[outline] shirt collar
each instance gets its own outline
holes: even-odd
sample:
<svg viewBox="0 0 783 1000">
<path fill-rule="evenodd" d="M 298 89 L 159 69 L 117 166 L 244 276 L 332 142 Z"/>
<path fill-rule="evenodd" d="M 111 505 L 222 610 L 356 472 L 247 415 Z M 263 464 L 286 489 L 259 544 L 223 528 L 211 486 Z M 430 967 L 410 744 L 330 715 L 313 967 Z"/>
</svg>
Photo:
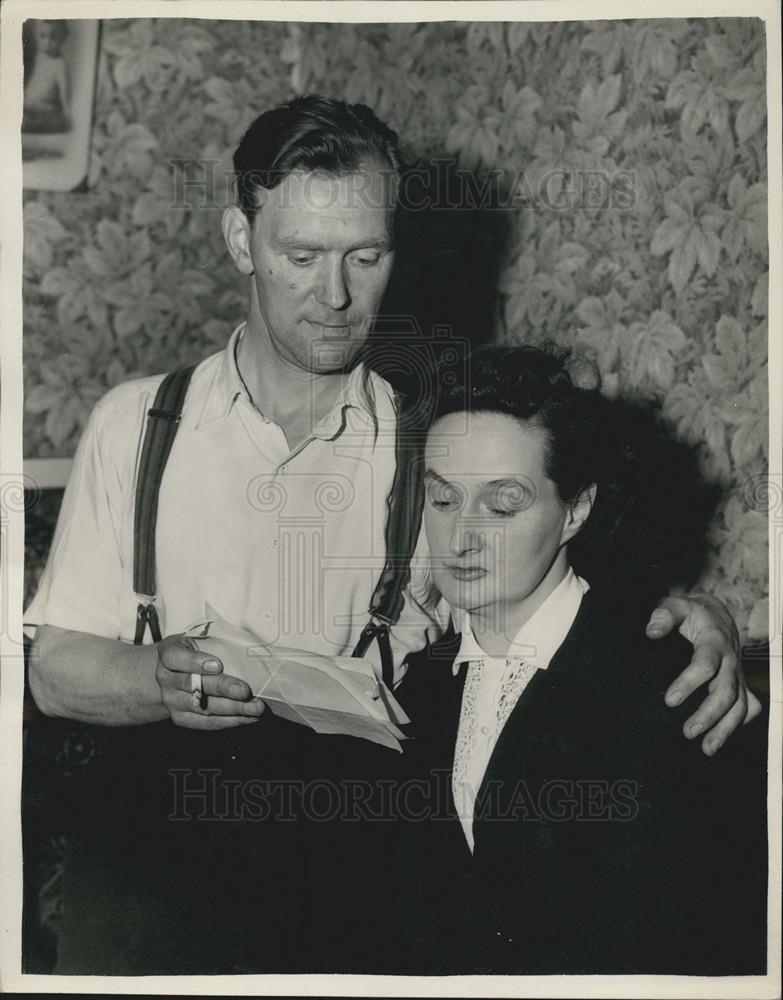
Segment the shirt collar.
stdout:
<svg viewBox="0 0 783 1000">
<path fill-rule="evenodd" d="M 332 409 L 313 429 L 313 436 L 331 440 L 340 433 L 346 422 L 346 410 L 350 408 L 358 412 L 365 423 L 373 424 L 373 414 L 370 400 L 374 398 L 378 376 L 370 371 L 367 383 L 368 374 L 363 363 L 359 362 L 349 372 L 342 389 Z M 364 390 L 366 383 L 369 393 Z"/>
<path fill-rule="evenodd" d="M 246 324 L 243 320 L 234 330 L 224 350 L 220 355 L 201 413 L 196 425 L 197 430 L 222 420 L 228 416 L 236 400 L 241 396 L 252 402 L 237 365 L 236 352 L 240 340 L 244 333 Z M 314 436 L 330 438 L 339 434 L 344 424 L 344 415 L 346 408 L 356 408 L 372 423 L 373 415 L 370 401 L 381 379 L 374 372 L 369 373 L 369 395 L 365 390 L 366 367 L 360 362 L 350 371 L 336 402 L 330 413 L 319 422 L 314 429 Z"/>
<path fill-rule="evenodd" d="M 504 667 L 511 660 L 517 661 L 521 660 L 540 669 L 546 669 L 571 628 L 583 596 L 589 588 L 589 584 L 569 568 L 564 578 L 515 635 L 504 657 L 492 657 L 484 652 L 474 635 L 467 610 L 460 612 L 456 620 L 460 622 L 461 644 L 453 668 L 455 676 L 463 662 L 481 660 L 494 663 Z"/>
<path fill-rule="evenodd" d="M 249 398 L 236 363 L 236 348 L 245 328 L 245 323 L 241 322 L 234 330 L 216 365 L 212 381 L 206 394 L 204 405 L 196 425 L 197 431 L 227 417 L 236 399 L 241 395 Z"/>
</svg>

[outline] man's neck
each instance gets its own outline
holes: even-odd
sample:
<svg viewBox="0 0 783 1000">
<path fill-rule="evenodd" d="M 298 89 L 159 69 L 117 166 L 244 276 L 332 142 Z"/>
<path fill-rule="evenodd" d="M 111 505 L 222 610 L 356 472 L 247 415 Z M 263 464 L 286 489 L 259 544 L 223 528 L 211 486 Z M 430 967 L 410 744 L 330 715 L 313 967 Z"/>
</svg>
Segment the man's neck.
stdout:
<svg viewBox="0 0 783 1000">
<path fill-rule="evenodd" d="M 344 386 L 347 377 L 343 372 L 321 374 L 305 371 L 288 362 L 274 349 L 262 319 L 251 315 L 237 346 L 236 359 L 239 373 L 252 400 L 268 419 L 272 420 L 281 427 L 292 450 L 310 435 L 313 427 L 332 410 Z"/>
</svg>

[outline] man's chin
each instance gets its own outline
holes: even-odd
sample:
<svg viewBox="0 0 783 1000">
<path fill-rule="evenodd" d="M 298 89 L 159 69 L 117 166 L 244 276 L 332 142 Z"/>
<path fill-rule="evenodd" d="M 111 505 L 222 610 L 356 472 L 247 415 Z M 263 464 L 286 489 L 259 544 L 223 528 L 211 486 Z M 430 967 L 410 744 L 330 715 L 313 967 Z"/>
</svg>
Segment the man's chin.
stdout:
<svg viewBox="0 0 783 1000">
<path fill-rule="evenodd" d="M 320 374 L 328 374 L 337 373 L 349 368 L 353 365 L 364 343 L 347 340 L 343 341 L 331 340 L 321 341 L 314 345 L 314 350 L 311 357 L 311 369 Z"/>
</svg>

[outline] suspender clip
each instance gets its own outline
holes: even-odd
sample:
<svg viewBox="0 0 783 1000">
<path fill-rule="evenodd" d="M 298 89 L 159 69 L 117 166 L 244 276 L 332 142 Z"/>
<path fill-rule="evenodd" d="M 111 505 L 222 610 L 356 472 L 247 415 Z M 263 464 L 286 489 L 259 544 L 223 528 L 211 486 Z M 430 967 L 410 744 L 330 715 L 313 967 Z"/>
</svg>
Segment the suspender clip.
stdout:
<svg viewBox="0 0 783 1000">
<path fill-rule="evenodd" d="M 381 614 L 375 609 L 371 608 L 367 610 L 371 620 L 375 624 L 380 627 L 384 626 L 389 628 L 395 624 L 393 620 Z"/>
<path fill-rule="evenodd" d="M 147 413 L 148 417 L 156 418 L 165 420 L 175 424 L 179 423 L 181 418 L 180 414 L 165 410 L 154 408 L 150 408 Z"/>
</svg>

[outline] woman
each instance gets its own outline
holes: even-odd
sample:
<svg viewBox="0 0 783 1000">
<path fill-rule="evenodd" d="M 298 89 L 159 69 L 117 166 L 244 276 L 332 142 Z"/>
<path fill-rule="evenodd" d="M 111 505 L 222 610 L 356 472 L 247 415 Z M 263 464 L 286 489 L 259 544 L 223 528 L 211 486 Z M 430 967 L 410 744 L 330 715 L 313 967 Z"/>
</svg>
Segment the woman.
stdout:
<svg viewBox="0 0 783 1000">
<path fill-rule="evenodd" d="M 662 693 L 689 659 L 689 646 L 677 636 L 664 643 L 645 639 L 644 622 L 685 548 L 693 548 L 694 528 L 676 508 L 685 498 L 670 493 L 674 467 L 655 465 L 656 441 L 629 409 L 573 384 L 562 357 L 532 349 L 491 348 L 473 356 L 469 381 L 447 380 L 425 448 L 425 517 L 434 589 L 450 603 L 455 632 L 413 659 L 398 697 L 413 720 L 409 775 L 436 795 L 447 788 L 446 812 L 431 796 L 428 822 L 400 824 L 419 871 L 417 940 L 425 942 L 422 971 L 549 973 L 743 973 L 764 971 L 766 849 L 763 726 L 749 727 L 720 758 L 708 759 L 679 730 L 692 707 L 665 708 Z"/>
</svg>

